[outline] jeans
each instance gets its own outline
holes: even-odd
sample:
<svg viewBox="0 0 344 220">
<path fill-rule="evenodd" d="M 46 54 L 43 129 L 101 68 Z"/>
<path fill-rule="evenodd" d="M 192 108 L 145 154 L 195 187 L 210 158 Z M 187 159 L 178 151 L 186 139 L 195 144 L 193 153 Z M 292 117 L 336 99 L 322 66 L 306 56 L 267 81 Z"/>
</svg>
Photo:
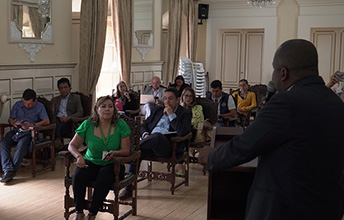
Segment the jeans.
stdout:
<svg viewBox="0 0 344 220">
<path fill-rule="evenodd" d="M 12 136 L 15 135 L 16 131 L 15 130 L 11 130 L 6 134 L 4 139 L 1 143 L 1 160 L 2 168 L 4 172 L 16 172 L 19 168 L 22 162 L 24 157 L 27 153 L 29 151 L 32 138 L 31 135 L 27 135 L 23 137 L 17 142 L 16 142 L 12 140 Z M 11 147 L 15 145 L 16 143 L 17 145 L 14 154 L 13 159 L 11 159 Z"/>
</svg>

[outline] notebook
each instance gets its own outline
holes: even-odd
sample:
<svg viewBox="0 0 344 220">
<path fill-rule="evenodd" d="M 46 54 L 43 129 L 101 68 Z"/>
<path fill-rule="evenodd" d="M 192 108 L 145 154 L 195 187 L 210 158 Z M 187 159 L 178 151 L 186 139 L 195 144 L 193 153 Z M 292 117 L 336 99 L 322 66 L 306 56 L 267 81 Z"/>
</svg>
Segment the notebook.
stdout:
<svg viewBox="0 0 344 220">
<path fill-rule="evenodd" d="M 140 104 L 145 104 L 151 102 L 153 102 L 154 104 L 155 100 L 152 94 L 147 94 L 149 95 L 145 94 L 141 94 L 140 97 Z"/>
</svg>

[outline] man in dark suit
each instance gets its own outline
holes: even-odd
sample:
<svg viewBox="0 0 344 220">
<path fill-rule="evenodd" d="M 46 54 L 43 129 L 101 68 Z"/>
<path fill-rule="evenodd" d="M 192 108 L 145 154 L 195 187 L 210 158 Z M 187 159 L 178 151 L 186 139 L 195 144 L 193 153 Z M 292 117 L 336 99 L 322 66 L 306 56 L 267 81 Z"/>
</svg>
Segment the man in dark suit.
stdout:
<svg viewBox="0 0 344 220">
<path fill-rule="evenodd" d="M 318 72 L 318 57 L 316 49 L 313 44 L 305 40 L 296 39 L 287 41 L 280 46 L 274 55 L 273 66 L 274 70 L 272 80 L 278 92 L 269 100 L 253 123 L 246 129 L 244 133 L 211 152 L 208 158 L 207 168 L 211 173 L 242 164 L 259 156 L 258 164 L 254 180 L 248 198 L 245 220 L 303 220 L 307 219 L 318 220 L 341 220 L 340 208 L 341 204 L 341 187 L 340 183 L 343 169 L 344 149 L 344 105 L 338 97 L 329 89 L 325 85 Z"/>
<path fill-rule="evenodd" d="M 171 132 L 175 131 L 177 136 L 185 136 L 191 131 L 191 123 L 192 113 L 187 109 L 179 105 L 180 97 L 178 97 L 178 91 L 174 88 L 167 88 L 164 93 L 164 106 L 158 106 L 154 108 L 151 115 L 146 119 L 141 128 L 141 135 L 142 139 L 140 142 L 140 149 L 141 153 L 140 162 L 145 159 L 152 156 L 161 157 L 170 157 L 172 153 L 172 147 L 167 132 Z M 124 200 L 132 196 L 131 184 L 120 194 L 120 199 Z M 176 155 L 177 157 L 181 157 L 184 151 L 185 145 L 184 141 L 177 144 Z M 130 171 L 135 173 L 135 166 L 131 166 Z"/>
<path fill-rule="evenodd" d="M 72 123 L 70 120 L 71 117 L 75 117 L 75 118 L 83 116 L 83 109 L 80 97 L 78 94 L 71 93 L 71 85 L 69 79 L 65 78 L 58 79 L 57 85 L 61 96 L 53 97 L 52 102 L 54 107 L 54 111 L 56 116 L 55 145 L 56 149 L 61 149 L 63 146 L 60 139 L 63 137 L 72 137 Z"/>
</svg>

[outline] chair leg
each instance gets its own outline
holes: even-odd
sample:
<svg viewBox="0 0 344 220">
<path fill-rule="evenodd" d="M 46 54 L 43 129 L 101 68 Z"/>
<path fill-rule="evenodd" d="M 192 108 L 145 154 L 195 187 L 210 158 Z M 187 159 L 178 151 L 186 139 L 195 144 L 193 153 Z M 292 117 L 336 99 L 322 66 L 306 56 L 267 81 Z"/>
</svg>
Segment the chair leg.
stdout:
<svg viewBox="0 0 344 220">
<path fill-rule="evenodd" d="M 148 166 L 148 181 L 151 182 L 152 180 L 152 161 L 149 161 Z"/>
<path fill-rule="evenodd" d="M 135 182 L 133 183 L 132 202 L 132 215 L 135 216 L 137 215 L 137 182 Z"/>
<path fill-rule="evenodd" d="M 37 162 L 36 157 L 36 153 L 38 153 L 34 150 L 33 152 L 32 150 L 32 161 L 31 159 L 32 174 L 33 178 L 35 178 L 36 174 L 36 164 Z"/>
<path fill-rule="evenodd" d="M 185 186 L 188 186 L 189 184 L 189 163 L 188 162 L 189 158 L 186 158 L 185 161 L 185 177 L 184 175 L 185 181 Z"/>
<path fill-rule="evenodd" d="M 175 167 L 176 163 L 172 163 L 171 166 L 169 166 L 171 169 L 171 194 L 174 195 L 174 194 L 175 186 L 174 188 L 176 175 L 175 171 Z"/>
<path fill-rule="evenodd" d="M 50 153 L 51 159 L 50 160 L 51 166 L 51 170 L 54 171 L 55 169 L 55 155 L 54 148 L 54 144 L 53 143 L 51 144 Z"/>
</svg>

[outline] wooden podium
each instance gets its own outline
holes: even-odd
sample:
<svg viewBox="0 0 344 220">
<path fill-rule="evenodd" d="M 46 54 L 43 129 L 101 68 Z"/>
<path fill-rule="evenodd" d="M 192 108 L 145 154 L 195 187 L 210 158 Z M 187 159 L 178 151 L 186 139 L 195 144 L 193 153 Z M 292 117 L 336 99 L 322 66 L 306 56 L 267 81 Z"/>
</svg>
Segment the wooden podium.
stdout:
<svg viewBox="0 0 344 220">
<path fill-rule="evenodd" d="M 209 173 L 208 190 L 208 205 L 207 220 L 244 220 L 247 198 L 254 176 L 257 164 L 257 159 L 255 159 L 250 162 L 221 172 Z M 218 147 L 232 138 L 242 133 L 244 131 L 240 128 L 222 127 L 218 127 L 213 131 L 212 145 L 214 148 Z"/>
</svg>

